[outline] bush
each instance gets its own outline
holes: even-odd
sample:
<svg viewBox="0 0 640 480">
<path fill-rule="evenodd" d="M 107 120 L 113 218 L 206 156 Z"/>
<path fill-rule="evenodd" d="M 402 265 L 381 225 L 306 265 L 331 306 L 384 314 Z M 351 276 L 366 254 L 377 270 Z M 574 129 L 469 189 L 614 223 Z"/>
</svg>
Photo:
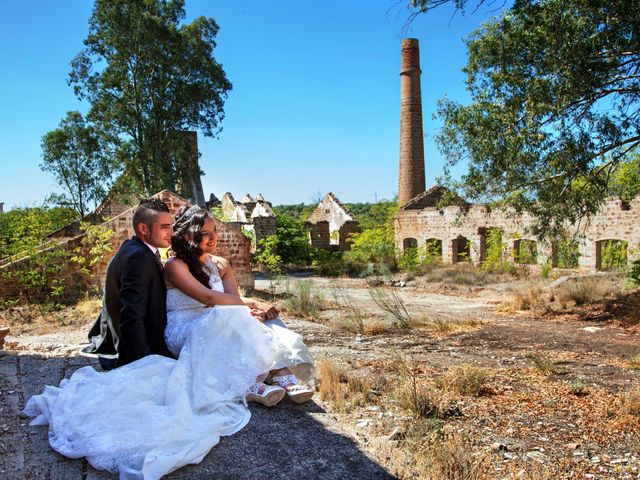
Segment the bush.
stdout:
<svg viewBox="0 0 640 480">
<path fill-rule="evenodd" d="M 280 273 L 282 260 L 280 256 L 277 252 L 278 238 L 276 235 L 271 235 L 257 242 L 256 253 L 255 251 L 253 258 L 253 262 L 258 265 L 269 275 L 276 275 Z"/>
<path fill-rule="evenodd" d="M 299 316 L 313 319 L 324 307 L 326 303 L 324 297 L 321 293 L 314 290 L 314 283 L 310 280 L 301 280 L 295 283 L 294 293 L 283 301 L 283 307 L 286 311 Z"/>
<path fill-rule="evenodd" d="M 562 305 L 572 301 L 578 306 L 596 301 L 602 300 L 618 289 L 613 282 L 607 281 L 600 277 L 583 277 L 566 281 L 554 291 L 554 296 Z"/>
<path fill-rule="evenodd" d="M 640 285 L 640 260 L 634 260 L 636 261 L 632 262 L 629 268 L 627 275 L 630 280 L 636 285 Z"/>
</svg>

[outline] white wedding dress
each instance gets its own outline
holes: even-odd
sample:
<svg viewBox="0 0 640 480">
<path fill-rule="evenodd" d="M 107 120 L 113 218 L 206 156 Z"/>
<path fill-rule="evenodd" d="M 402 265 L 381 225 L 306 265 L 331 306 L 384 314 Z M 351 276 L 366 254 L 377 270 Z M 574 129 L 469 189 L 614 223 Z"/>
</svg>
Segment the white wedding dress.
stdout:
<svg viewBox="0 0 640 480">
<path fill-rule="evenodd" d="M 245 403 L 246 390 L 254 383 L 257 376 L 276 368 L 290 367 L 301 380 L 309 381 L 313 371 L 313 361 L 300 336 L 277 323 L 267 326 L 256 320 L 245 306 L 219 306 L 208 308 L 176 289 L 169 289 L 167 293 L 167 324 L 165 335 L 167 345 L 178 360 L 152 355 L 108 372 L 98 372 L 91 367 L 81 368 L 57 387 L 47 386 L 42 394 L 30 397 L 24 413 L 36 417 L 30 425 L 49 424 L 49 441 L 52 448 L 67 457 L 76 458 L 86 457 L 93 467 L 119 473 L 121 479 L 156 479 L 186 464 L 199 463 L 221 437 L 234 434 L 246 425 L 251 415 Z M 215 263 L 210 260 L 204 265 L 210 274 L 210 286 L 217 291 L 224 291 Z"/>
</svg>

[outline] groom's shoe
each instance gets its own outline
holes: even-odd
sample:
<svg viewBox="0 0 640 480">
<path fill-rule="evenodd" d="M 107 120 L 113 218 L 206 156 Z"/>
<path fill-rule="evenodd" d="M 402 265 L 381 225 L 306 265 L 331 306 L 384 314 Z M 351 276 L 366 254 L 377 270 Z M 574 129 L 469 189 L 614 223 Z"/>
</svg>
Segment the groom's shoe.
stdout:
<svg viewBox="0 0 640 480">
<path fill-rule="evenodd" d="M 265 383 L 257 382 L 250 387 L 246 396 L 247 401 L 259 403 L 267 407 L 271 407 L 274 406 L 282 400 L 286 394 L 285 389 L 277 386 L 266 385 Z"/>
</svg>

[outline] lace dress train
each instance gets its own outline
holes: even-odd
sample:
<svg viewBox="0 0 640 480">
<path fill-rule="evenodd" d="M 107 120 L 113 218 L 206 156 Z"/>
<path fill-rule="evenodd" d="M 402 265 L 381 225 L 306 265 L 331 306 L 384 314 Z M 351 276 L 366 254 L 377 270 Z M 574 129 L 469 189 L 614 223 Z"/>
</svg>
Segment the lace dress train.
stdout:
<svg viewBox="0 0 640 480">
<path fill-rule="evenodd" d="M 170 289 L 167 298 L 168 321 L 165 336 L 169 349 L 180 357 L 176 360 L 153 355 L 108 372 L 98 372 L 91 367 L 81 368 L 57 387 L 47 386 L 42 394 L 30 397 L 24 412 L 35 417 L 31 425 L 49 424 L 49 442 L 53 449 L 68 457 L 77 458 L 86 457 L 94 467 L 120 473 L 120 479 L 156 479 L 188 463 L 198 463 L 219 440 L 221 436 L 232 435 L 244 427 L 251 417 L 244 398 L 247 388 L 254 383 L 257 376 L 275 368 L 289 367 L 304 380 L 309 381 L 313 371 L 312 359 L 300 336 L 276 323 L 267 327 L 251 316 L 247 307 L 231 306 L 208 308 L 175 289 Z M 220 291 L 222 284 L 213 263 L 208 261 L 211 287 Z"/>
</svg>

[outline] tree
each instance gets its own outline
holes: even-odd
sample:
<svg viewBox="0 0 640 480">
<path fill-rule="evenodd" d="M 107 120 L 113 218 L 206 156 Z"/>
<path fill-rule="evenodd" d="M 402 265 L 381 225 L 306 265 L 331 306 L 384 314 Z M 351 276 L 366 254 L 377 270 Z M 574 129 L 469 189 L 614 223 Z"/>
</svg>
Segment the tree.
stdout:
<svg viewBox="0 0 640 480">
<path fill-rule="evenodd" d="M 105 193 L 105 187 L 110 177 L 109 163 L 102 154 L 103 150 L 98 136 L 93 126 L 89 125 L 78 111 L 67 112 L 66 117 L 61 121 L 58 128 L 49 132 L 42 137 L 43 162 L 40 166 L 42 170 L 53 173 L 57 181 L 70 196 L 70 205 L 79 214 L 81 219 L 95 207 L 102 199 Z"/>
<path fill-rule="evenodd" d="M 538 223 L 534 233 L 544 236 L 560 231 L 566 222 L 575 222 L 597 211 L 608 192 L 609 181 L 626 157 L 640 146 L 640 3 L 629 0 L 519 0 L 500 17 L 485 24 L 468 39 L 467 87 L 472 97 L 472 104 L 464 106 L 446 99 L 440 102 L 439 115 L 445 122 L 437 140 L 448 161 L 445 175 L 458 162 L 469 160 L 469 172 L 457 183 L 448 177 L 449 184 L 460 188 L 469 199 L 499 200 L 519 211 L 529 211 L 538 217 Z"/>
<path fill-rule="evenodd" d="M 184 0 L 96 0 L 89 22 L 89 36 L 84 40 L 85 48 L 72 60 L 69 81 L 79 99 L 89 101 L 91 105 L 89 116 L 116 147 L 116 151 L 127 171 L 137 182 L 144 193 L 150 195 L 164 188 L 174 189 L 181 170 L 185 168 L 184 158 L 193 153 L 188 139 L 182 132 L 191 129 L 199 129 L 207 136 L 215 136 L 220 130 L 219 124 L 224 115 L 223 107 L 230 85 L 221 66 L 214 58 L 215 38 L 219 28 L 213 19 L 200 17 L 187 24 L 182 23 L 185 17 Z"/>
</svg>

